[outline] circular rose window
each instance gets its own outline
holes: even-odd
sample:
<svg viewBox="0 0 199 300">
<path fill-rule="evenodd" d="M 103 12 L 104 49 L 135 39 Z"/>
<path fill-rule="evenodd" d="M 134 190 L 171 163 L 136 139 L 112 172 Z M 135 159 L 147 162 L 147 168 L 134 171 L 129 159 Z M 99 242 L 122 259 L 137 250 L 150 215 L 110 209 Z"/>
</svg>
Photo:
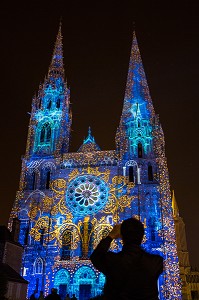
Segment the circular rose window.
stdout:
<svg viewBox="0 0 199 300">
<path fill-rule="evenodd" d="M 90 215 L 96 213 L 105 206 L 108 195 L 107 187 L 104 181 L 95 176 L 91 175 L 81 175 L 72 180 L 69 185 L 66 193 L 66 197 L 67 205 L 75 215 Z"/>
</svg>

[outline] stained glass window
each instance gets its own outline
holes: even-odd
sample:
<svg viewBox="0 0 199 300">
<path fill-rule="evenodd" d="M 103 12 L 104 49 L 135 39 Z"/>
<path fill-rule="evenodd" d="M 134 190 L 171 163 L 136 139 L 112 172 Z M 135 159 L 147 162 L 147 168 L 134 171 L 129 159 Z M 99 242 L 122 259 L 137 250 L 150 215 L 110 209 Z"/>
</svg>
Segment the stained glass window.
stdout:
<svg viewBox="0 0 199 300">
<path fill-rule="evenodd" d="M 107 200 L 108 194 L 107 186 L 104 181 L 98 177 L 91 175 L 81 175 L 72 180 L 69 185 L 66 196 L 67 204 L 74 214 L 79 215 L 90 215 L 95 213 L 105 206 Z"/>
</svg>

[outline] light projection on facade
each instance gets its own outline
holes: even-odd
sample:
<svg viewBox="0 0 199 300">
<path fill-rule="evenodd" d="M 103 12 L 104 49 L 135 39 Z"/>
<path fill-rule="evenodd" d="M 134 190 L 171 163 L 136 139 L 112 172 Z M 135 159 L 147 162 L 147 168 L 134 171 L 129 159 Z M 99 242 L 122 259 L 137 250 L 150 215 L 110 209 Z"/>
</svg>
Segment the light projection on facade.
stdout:
<svg viewBox="0 0 199 300">
<path fill-rule="evenodd" d="M 87 137 L 76 153 L 69 152 L 69 145 L 72 117 L 70 106 L 70 92 L 64 78 L 61 26 L 60 26 L 48 74 L 43 84 L 40 85 L 38 93 L 33 99 L 28 134 L 26 152 L 22 160 L 22 168 L 19 188 L 10 218 L 10 227 L 13 218 L 18 217 L 21 223 L 19 242 L 24 246 L 24 252 L 22 269 L 24 278 L 29 281 L 28 297 L 35 290 L 43 290 L 47 295 L 52 287 L 56 287 L 63 300 L 66 293 L 74 294 L 81 300 L 101 294 L 105 280 L 104 275 L 95 270 L 89 259 L 90 254 L 102 237 L 106 236 L 114 224 L 132 216 L 139 218 L 145 224 L 145 235 L 143 247 L 150 252 L 158 253 L 164 257 L 164 272 L 159 281 L 160 300 L 181 299 L 181 290 L 178 259 L 177 255 L 169 179 L 164 146 L 164 137 L 160 122 L 154 110 L 147 83 L 135 34 L 133 40 L 124 103 L 120 122 L 116 134 L 116 150 L 102 151 L 95 141 L 90 128 Z M 110 248 L 114 251 L 118 251 L 122 246 L 121 241 L 113 241 Z"/>
<path fill-rule="evenodd" d="M 75 215 L 84 216 L 94 214 L 98 212 L 105 204 L 107 200 L 108 196 L 107 187 L 105 183 L 99 178 L 95 176 L 91 175 L 81 176 L 77 177 L 71 181 L 66 194 L 66 201 L 68 204 L 69 208 L 73 213 Z"/>
</svg>

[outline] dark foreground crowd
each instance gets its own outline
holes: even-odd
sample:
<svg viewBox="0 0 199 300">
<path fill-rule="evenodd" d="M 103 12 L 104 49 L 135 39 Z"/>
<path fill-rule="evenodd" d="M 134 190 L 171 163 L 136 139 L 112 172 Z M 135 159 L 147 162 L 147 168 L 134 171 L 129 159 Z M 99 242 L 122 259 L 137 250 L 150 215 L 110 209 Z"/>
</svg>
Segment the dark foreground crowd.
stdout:
<svg viewBox="0 0 199 300">
<path fill-rule="evenodd" d="M 38 298 L 36 298 L 36 293 L 38 292 L 34 291 L 34 293 L 30 296 L 30 300 L 61 300 L 61 298 L 59 294 L 58 295 L 57 290 L 56 288 L 52 288 L 51 290 L 51 294 L 50 294 L 45 297 L 44 296 L 43 291 L 40 291 L 40 294 Z M 77 300 L 77 298 L 76 298 L 74 293 L 70 299 L 69 294 L 67 294 L 64 300 Z"/>
</svg>

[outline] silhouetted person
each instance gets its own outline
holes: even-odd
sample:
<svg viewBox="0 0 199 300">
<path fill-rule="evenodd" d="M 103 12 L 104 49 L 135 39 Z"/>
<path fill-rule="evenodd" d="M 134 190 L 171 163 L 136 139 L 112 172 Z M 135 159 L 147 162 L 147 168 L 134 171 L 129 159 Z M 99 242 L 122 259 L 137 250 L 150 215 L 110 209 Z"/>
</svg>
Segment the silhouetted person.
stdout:
<svg viewBox="0 0 199 300">
<path fill-rule="evenodd" d="M 44 295 L 43 291 L 40 291 L 40 296 L 39 294 L 38 300 L 44 300 Z"/>
<path fill-rule="evenodd" d="M 45 300 L 61 300 L 61 298 L 57 293 L 57 289 L 53 288 L 51 290 L 51 294 L 49 294 L 46 298 L 45 296 Z"/>
<path fill-rule="evenodd" d="M 36 296 L 35 296 L 37 292 L 36 289 L 30 297 L 30 300 L 36 300 Z"/>
<path fill-rule="evenodd" d="M 76 296 L 75 295 L 74 293 L 71 299 L 72 300 L 77 300 Z"/>
<path fill-rule="evenodd" d="M 71 300 L 71 297 L 70 299 L 69 294 L 67 294 L 65 298 L 65 300 Z"/>
<path fill-rule="evenodd" d="M 144 226 L 140 221 L 134 218 L 130 218 L 123 221 L 121 225 L 115 225 L 112 230 L 106 238 L 102 239 L 92 254 L 90 258 L 95 267 L 106 276 L 106 283 L 104 287 L 104 297 L 108 300 L 158 300 L 158 292 L 157 281 L 159 276 L 163 270 L 163 260 L 162 256 L 150 254 L 143 250 L 140 246 L 144 235 Z M 123 243 L 122 251 L 116 253 L 108 251 L 111 243 L 113 239 L 117 239 L 122 237 Z"/>
</svg>

